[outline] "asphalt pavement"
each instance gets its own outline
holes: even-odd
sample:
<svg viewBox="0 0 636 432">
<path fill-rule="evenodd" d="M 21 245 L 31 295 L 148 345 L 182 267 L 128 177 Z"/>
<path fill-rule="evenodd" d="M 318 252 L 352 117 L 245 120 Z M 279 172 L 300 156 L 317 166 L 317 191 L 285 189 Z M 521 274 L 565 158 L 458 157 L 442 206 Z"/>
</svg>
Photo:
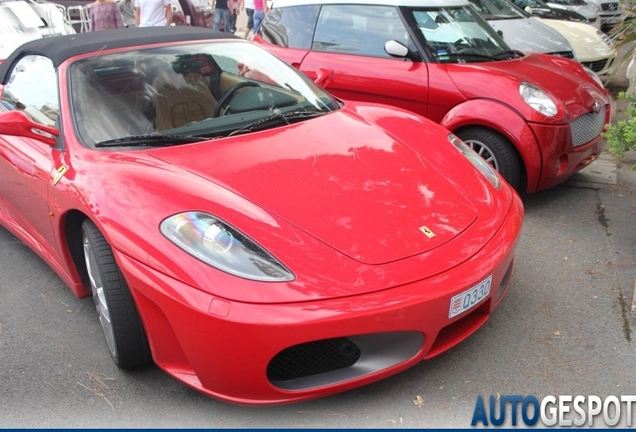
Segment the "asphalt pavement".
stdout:
<svg viewBox="0 0 636 432">
<path fill-rule="evenodd" d="M 347 427 L 469 427 L 478 396 L 517 394 L 541 397 L 548 395 L 636 395 L 636 376 L 633 372 L 636 318 L 632 315 L 636 273 L 636 174 L 629 167 L 636 162 L 636 154 L 632 152 L 621 162 L 607 154 L 565 184 L 523 198 L 526 212 L 511 285 L 502 303 L 482 329 L 454 349 L 384 381 L 341 394 L 309 402 L 266 408 L 240 407 L 214 400 L 186 387 L 153 366 L 130 372 L 118 370 L 110 359 L 91 299 L 78 300 L 46 264 L 8 232 L 0 227 L 0 427 L 226 427 L 230 428 Z"/>
</svg>

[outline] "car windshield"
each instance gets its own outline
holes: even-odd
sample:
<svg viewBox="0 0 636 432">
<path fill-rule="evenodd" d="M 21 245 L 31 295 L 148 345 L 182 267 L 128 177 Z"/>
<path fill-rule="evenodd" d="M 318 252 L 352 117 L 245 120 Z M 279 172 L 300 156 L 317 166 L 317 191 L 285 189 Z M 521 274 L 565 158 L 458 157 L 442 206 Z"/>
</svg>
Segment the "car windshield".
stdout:
<svg viewBox="0 0 636 432">
<path fill-rule="evenodd" d="M 81 142 L 90 147 L 110 147 L 114 145 L 169 145 L 189 142 L 197 140 L 223 137 L 310 119 L 315 116 L 338 109 L 338 104 L 331 96 L 315 85 L 306 77 L 257 46 L 243 41 L 212 41 L 91 56 L 75 62 L 70 66 L 70 87 L 74 120 Z"/>
<path fill-rule="evenodd" d="M 470 2 L 477 11 L 484 19 L 489 21 L 494 20 L 519 19 L 527 18 L 528 16 L 513 6 L 506 0 L 469 0 Z"/>
<path fill-rule="evenodd" d="M 491 61 L 507 59 L 519 55 L 510 49 L 499 35 L 470 7 L 424 9 L 413 9 L 412 13 L 418 28 L 434 56 L 441 62 L 461 63 Z"/>
</svg>

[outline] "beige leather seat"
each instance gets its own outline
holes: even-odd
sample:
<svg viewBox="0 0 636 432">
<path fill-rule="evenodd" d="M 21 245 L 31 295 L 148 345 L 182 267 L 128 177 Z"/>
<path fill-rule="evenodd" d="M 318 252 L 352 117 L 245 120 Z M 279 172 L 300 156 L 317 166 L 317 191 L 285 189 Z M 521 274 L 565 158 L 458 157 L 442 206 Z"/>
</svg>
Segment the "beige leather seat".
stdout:
<svg viewBox="0 0 636 432">
<path fill-rule="evenodd" d="M 212 118 L 217 102 L 210 91 L 205 77 L 197 73 L 188 73 L 184 77 L 186 83 L 177 81 L 169 82 L 163 77 L 158 77 L 153 84 L 156 92 L 152 99 L 155 109 L 155 126 L 157 131 L 179 127 L 190 122 L 203 120 L 207 118 Z"/>
</svg>

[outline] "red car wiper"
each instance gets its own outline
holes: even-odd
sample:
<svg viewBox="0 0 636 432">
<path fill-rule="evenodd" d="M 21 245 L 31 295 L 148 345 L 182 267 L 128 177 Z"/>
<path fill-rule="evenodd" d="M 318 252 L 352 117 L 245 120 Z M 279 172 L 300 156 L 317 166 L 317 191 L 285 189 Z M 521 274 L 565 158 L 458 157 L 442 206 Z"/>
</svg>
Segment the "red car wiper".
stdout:
<svg viewBox="0 0 636 432">
<path fill-rule="evenodd" d="M 166 146 L 184 144 L 205 141 L 211 138 L 194 136 L 180 135 L 146 134 L 148 135 L 132 135 L 98 142 L 94 144 L 95 148 L 126 146 Z"/>
</svg>

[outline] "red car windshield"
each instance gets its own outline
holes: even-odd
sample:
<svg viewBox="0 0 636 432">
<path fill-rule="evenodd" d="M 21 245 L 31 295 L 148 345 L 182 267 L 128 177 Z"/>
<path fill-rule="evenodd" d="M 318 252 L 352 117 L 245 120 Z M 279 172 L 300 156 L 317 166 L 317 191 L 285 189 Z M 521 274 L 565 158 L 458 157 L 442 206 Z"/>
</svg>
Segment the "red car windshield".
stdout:
<svg viewBox="0 0 636 432">
<path fill-rule="evenodd" d="M 284 118 L 309 119 L 312 113 L 323 113 L 339 108 L 335 100 L 303 75 L 257 46 L 241 41 L 235 42 L 220 41 L 208 43 L 198 43 L 108 54 L 86 58 L 72 63 L 70 70 L 70 87 L 74 118 L 80 138 L 85 144 L 91 147 L 98 143 L 118 141 L 131 143 L 130 137 L 152 137 L 153 145 L 158 145 L 157 137 L 165 136 L 177 144 L 180 135 L 185 143 L 195 137 L 217 137 L 226 136 L 256 122 L 278 115 Z"/>
<path fill-rule="evenodd" d="M 422 36 L 435 57 L 441 62 L 461 63 L 502 60 L 514 54 L 499 35 L 470 7 L 459 7 L 455 8 L 417 9 L 412 10 L 413 17 Z"/>
</svg>

